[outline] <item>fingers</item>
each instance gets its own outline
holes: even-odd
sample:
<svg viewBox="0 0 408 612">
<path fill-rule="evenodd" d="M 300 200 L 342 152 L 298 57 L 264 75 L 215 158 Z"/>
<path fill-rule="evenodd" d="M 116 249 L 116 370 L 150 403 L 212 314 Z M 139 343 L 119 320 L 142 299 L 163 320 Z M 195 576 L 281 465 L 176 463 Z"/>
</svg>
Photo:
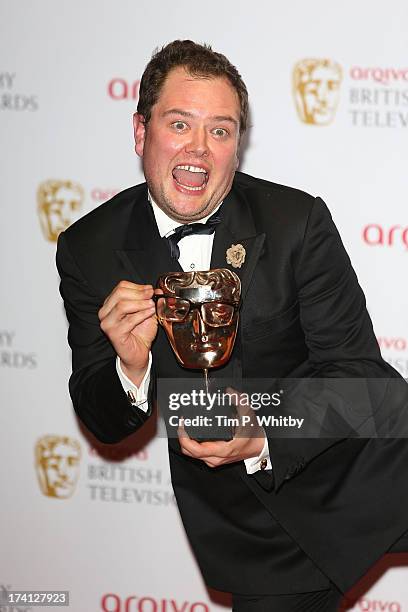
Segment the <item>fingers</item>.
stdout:
<svg viewBox="0 0 408 612">
<path fill-rule="evenodd" d="M 113 318 L 118 321 L 124 318 L 129 314 L 142 313 L 148 311 L 155 311 L 155 306 L 153 301 L 149 299 L 145 300 L 131 300 L 127 299 L 125 300 L 121 300 L 114 305 L 106 314 L 101 320 L 109 318 Z"/>
<path fill-rule="evenodd" d="M 197 459 L 200 459 L 210 467 L 214 468 L 219 466 L 224 463 L 231 462 L 225 458 L 221 458 L 216 456 L 203 456 L 202 449 L 200 449 L 206 442 L 199 443 L 189 438 L 187 439 L 194 444 L 186 444 L 185 441 L 186 438 L 183 435 L 183 444 L 180 440 L 181 449 L 184 455 Z"/>
<path fill-rule="evenodd" d="M 226 464 L 232 463 L 251 458 L 258 457 L 264 445 L 264 438 L 255 439 L 235 438 L 228 442 L 211 442 L 195 443 L 199 446 L 209 445 L 200 451 L 193 446 L 184 442 L 184 445 L 180 440 L 180 445 L 183 453 L 190 457 L 201 460 L 207 465 L 212 468 L 219 467 Z"/>
<path fill-rule="evenodd" d="M 124 317 L 119 321 L 113 317 L 107 316 L 101 323 L 101 328 L 106 334 L 113 328 L 115 328 L 116 335 L 120 337 L 124 337 L 131 332 L 139 325 L 151 317 L 155 314 L 155 307 L 152 308 L 144 309 L 137 312 L 136 313 L 132 312 Z"/>
<path fill-rule="evenodd" d="M 128 300 L 119 302 L 101 321 L 101 328 L 106 333 L 113 328 L 119 333 L 126 331 L 130 332 L 135 327 L 147 319 L 155 315 L 155 307 L 147 301 L 147 305 L 139 301 L 137 302 Z"/>
<path fill-rule="evenodd" d="M 236 461 L 233 444 L 231 443 L 234 441 L 226 442 L 204 442 L 200 443 L 190 440 L 190 442 L 194 442 L 194 445 L 186 444 L 181 446 L 183 454 L 193 458 L 202 460 L 207 465 L 212 468 L 218 467 L 222 465 Z"/>
<path fill-rule="evenodd" d="M 154 303 L 151 299 L 153 295 L 153 287 L 150 285 L 139 285 L 125 281 L 121 281 L 106 298 L 103 305 L 99 311 L 98 316 L 101 321 L 118 306 L 120 314 L 125 307 L 124 302 L 145 302 L 144 307 L 153 307 Z M 128 312 L 124 312 L 124 314 L 128 314 Z"/>
<path fill-rule="evenodd" d="M 142 295 L 146 292 L 149 293 L 150 298 L 154 291 L 152 285 L 144 285 L 128 282 L 130 281 L 120 281 L 106 298 L 104 303 L 106 303 L 112 299 L 116 299 L 116 296 L 121 297 L 126 297 L 138 295 Z"/>
<path fill-rule="evenodd" d="M 154 291 L 152 285 L 139 285 L 126 281 L 121 281 L 106 298 L 98 313 L 101 328 L 111 343 L 117 354 L 130 370 L 134 368 L 140 369 L 140 364 L 146 362 L 152 341 L 157 333 L 158 324 L 156 318 L 156 309 L 152 297 Z"/>
<path fill-rule="evenodd" d="M 185 431 L 184 427 L 181 425 L 178 430 L 179 441 L 182 453 L 190 457 L 201 460 L 211 468 L 215 468 L 225 464 L 231 463 L 258 456 L 264 446 L 265 434 L 262 428 L 255 437 L 251 431 L 249 432 L 253 435 L 248 435 L 248 429 L 245 433 L 244 428 L 240 431 L 240 435 L 227 442 L 223 441 L 209 441 L 200 443 L 190 438 Z"/>
<path fill-rule="evenodd" d="M 190 438 L 182 425 L 179 426 L 178 433 L 182 453 L 194 458 L 203 460 L 204 462 L 219 463 L 220 461 L 225 462 L 225 460 L 232 457 L 234 448 L 232 444 L 234 440 L 226 442 L 224 441 L 216 441 L 198 442 L 195 440 Z"/>
</svg>

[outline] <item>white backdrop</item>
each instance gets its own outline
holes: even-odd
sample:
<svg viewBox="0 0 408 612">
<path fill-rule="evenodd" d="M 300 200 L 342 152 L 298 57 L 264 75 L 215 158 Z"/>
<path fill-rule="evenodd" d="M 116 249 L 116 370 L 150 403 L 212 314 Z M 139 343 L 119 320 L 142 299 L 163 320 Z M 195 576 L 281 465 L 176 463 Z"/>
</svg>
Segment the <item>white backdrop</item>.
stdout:
<svg viewBox="0 0 408 612">
<path fill-rule="evenodd" d="M 142 180 L 140 165 L 133 151 L 131 120 L 136 103 L 138 81 L 154 48 L 179 37 L 210 43 L 238 66 L 247 84 L 251 101 L 251 126 L 240 169 L 271 181 L 289 184 L 323 197 L 332 211 L 367 296 L 368 305 L 384 357 L 408 378 L 408 340 L 406 274 L 408 241 L 407 196 L 408 62 L 406 30 L 408 6 L 405 0 L 390 0 L 386 3 L 344 0 L 335 4 L 319 0 L 285 2 L 229 0 L 200 3 L 158 0 L 0 0 L 1 237 L 2 294 L 0 324 L 1 430 L 1 508 L 0 589 L 65 589 L 71 591 L 71 609 L 77 612 L 199 612 L 228 610 L 209 598 L 180 524 L 169 481 L 165 440 L 156 439 L 145 445 L 132 436 L 121 449 L 94 448 L 76 422 L 67 389 L 71 358 L 66 343 L 66 325 L 54 262 L 55 241 L 44 232 L 38 207 L 68 203 L 65 222 L 70 223 L 118 191 Z M 305 58 L 317 58 L 318 66 L 339 65 L 330 98 L 339 105 L 328 111 L 329 125 L 302 122 L 294 102 L 292 82 L 293 67 Z M 408 610 L 407 566 L 390 568 L 355 604 L 354 610 Z M 34 449 L 41 438 L 50 475 L 68 474 L 65 486 L 42 488 Z"/>
</svg>

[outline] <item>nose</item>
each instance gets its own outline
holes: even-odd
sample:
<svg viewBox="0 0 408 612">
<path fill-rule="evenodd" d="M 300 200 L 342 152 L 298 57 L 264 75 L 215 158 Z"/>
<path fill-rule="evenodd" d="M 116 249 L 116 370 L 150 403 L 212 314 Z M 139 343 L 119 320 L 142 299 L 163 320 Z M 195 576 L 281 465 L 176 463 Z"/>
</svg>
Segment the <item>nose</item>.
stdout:
<svg viewBox="0 0 408 612">
<path fill-rule="evenodd" d="M 319 84 L 318 88 L 317 89 L 317 99 L 318 99 L 320 103 L 327 103 L 328 95 L 328 84 L 327 82 L 322 80 Z"/>
<path fill-rule="evenodd" d="M 202 318 L 198 309 L 194 309 L 192 324 L 193 326 L 194 335 L 200 337 L 201 342 L 208 342 L 208 338 L 207 329 L 206 325 Z"/>
<path fill-rule="evenodd" d="M 60 460 L 58 463 L 58 472 L 60 479 L 67 479 L 68 460 L 65 458 Z"/>
<path fill-rule="evenodd" d="M 187 153 L 195 155 L 199 157 L 206 156 L 208 153 L 208 148 L 207 135 L 206 131 L 204 127 L 199 127 L 190 131 L 191 136 L 185 148 Z"/>
</svg>

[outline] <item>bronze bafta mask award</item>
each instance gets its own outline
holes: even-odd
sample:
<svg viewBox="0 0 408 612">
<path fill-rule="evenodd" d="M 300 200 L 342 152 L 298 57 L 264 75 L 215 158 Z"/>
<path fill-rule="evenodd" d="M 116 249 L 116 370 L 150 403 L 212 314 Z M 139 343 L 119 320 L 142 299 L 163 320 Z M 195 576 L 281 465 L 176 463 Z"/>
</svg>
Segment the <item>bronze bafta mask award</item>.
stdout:
<svg viewBox="0 0 408 612">
<path fill-rule="evenodd" d="M 176 272 L 165 274 L 158 279 L 157 287 L 164 293 L 155 296 L 158 320 L 164 329 L 175 354 L 181 365 L 186 368 L 203 370 L 206 378 L 206 385 L 208 393 L 207 373 L 209 369 L 220 367 L 229 360 L 235 341 L 238 323 L 241 288 L 240 280 L 235 273 L 227 269 L 214 269 L 214 270 L 195 272 Z"/>
</svg>

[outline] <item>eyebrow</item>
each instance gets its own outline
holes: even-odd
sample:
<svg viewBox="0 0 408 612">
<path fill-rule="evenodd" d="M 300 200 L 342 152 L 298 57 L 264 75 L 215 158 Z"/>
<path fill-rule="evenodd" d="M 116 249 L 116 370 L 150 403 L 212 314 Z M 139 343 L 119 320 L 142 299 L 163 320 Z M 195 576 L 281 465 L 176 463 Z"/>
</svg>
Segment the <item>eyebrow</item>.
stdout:
<svg viewBox="0 0 408 612">
<path fill-rule="evenodd" d="M 178 115 L 189 118 L 194 118 L 194 114 L 190 112 L 180 109 L 174 108 L 168 110 L 164 112 L 162 116 L 165 117 L 169 115 Z M 215 116 L 211 116 L 209 120 L 220 121 L 225 121 L 230 122 L 237 126 L 239 125 L 239 122 L 233 117 L 229 115 L 217 115 Z"/>
</svg>

